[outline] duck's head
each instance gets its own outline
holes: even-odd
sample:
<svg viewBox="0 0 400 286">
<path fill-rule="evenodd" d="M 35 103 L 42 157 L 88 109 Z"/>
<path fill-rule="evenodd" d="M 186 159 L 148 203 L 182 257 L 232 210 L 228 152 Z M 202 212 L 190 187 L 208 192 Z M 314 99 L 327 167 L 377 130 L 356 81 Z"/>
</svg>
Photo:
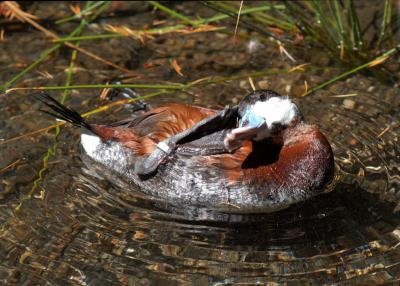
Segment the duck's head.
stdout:
<svg viewBox="0 0 400 286">
<path fill-rule="evenodd" d="M 249 140 L 260 141 L 278 136 L 280 136 L 285 129 L 292 128 L 304 120 L 296 104 L 287 96 L 282 96 L 275 92 L 268 90 L 256 90 L 248 95 L 239 103 L 238 108 L 239 118 L 238 127 L 233 129 L 227 135 L 224 141 L 225 147 L 229 150 L 233 150 L 239 147 L 244 140 Z"/>
</svg>

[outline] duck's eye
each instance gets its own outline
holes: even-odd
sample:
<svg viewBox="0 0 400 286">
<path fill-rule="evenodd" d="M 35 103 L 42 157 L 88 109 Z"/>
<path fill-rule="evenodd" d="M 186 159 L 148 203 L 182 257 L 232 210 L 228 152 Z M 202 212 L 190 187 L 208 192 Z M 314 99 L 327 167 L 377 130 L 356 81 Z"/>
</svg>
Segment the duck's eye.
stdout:
<svg viewBox="0 0 400 286">
<path fill-rule="evenodd" d="M 263 93 L 259 95 L 261 96 L 259 97 L 260 101 L 264 101 L 263 102 L 267 100 L 267 96 Z"/>
<path fill-rule="evenodd" d="M 242 119 L 240 123 L 241 126 L 245 126 L 249 125 L 249 121 L 246 117 L 243 121 Z"/>
<path fill-rule="evenodd" d="M 283 125 L 280 123 L 272 123 L 270 129 L 271 134 L 275 134 L 279 132 L 283 129 Z"/>
</svg>

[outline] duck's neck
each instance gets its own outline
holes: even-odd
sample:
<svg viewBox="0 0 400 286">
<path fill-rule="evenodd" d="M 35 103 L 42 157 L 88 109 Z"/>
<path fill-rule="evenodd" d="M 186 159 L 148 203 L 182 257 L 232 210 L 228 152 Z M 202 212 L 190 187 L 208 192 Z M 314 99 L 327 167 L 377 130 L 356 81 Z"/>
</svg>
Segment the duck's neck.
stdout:
<svg viewBox="0 0 400 286">
<path fill-rule="evenodd" d="M 305 139 L 313 130 L 313 126 L 308 124 L 304 122 L 301 122 L 293 126 L 290 126 L 283 131 L 282 134 L 282 138 L 284 145 L 290 145 L 296 143 Z"/>
</svg>

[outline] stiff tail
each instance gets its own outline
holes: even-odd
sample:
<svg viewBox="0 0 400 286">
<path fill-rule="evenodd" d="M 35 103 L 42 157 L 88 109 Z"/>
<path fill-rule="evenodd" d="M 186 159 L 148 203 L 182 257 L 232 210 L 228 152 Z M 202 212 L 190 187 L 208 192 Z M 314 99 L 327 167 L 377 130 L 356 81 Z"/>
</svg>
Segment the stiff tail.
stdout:
<svg viewBox="0 0 400 286">
<path fill-rule="evenodd" d="M 50 115 L 54 117 L 65 121 L 73 124 L 77 126 L 85 128 L 91 131 L 93 131 L 91 127 L 82 117 L 79 113 L 72 109 L 68 108 L 53 98 L 49 95 L 45 93 L 41 93 L 39 94 L 35 94 L 34 97 L 41 102 L 51 109 L 53 112 L 41 109 L 39 110 Z"/>
</svg>

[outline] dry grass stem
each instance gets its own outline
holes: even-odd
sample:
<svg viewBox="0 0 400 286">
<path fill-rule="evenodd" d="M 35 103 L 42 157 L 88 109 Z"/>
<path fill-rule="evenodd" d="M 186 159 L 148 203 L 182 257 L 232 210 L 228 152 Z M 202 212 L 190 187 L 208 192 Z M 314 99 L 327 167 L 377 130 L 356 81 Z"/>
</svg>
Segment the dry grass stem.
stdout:
<svg viewBox="0 0 400 286">
<path fill-rule="evenodd" d="M 37 17 L 30 14 L 26 13 L 21 10 L 16 2 L 12 1 L 6 1 L 2 4 L 7 7 L 12 15 L 22 22 L 26 22 L 44 33 L 48 36 L 58 41 L 61 38 L 57 34 L 45 28 L 36 22 Z M 132 71 L 123 67 L 113 63 L 82 48 L 76 45 L 69 42 L 62 42 L 67 46 L 76 50 L 88 56 L 105 64 L 129 74 L 133 75 L 136 74 Z"/>
<path fill-rule="evenodd" d="M 251 78 L 249 75 L 248 80 L 253 91 L 257 90 L 256 89 L 255 85 L 252 78 Z"/>
<path fill-rule="evenodd" d="M 22 159 L 16 159 L 16 160 L 12 162 L 5 167 L 1 169 L 0 168 L 0 173 L 7 171 L 7 170 L 12 168 L 18 164 L 21 160 Z"/>
<path fill-rule="evenodd" d="M 241 13 L 242 8 L 243 4 L 243 0 L 240 3 L 240 5 L 239 10 L 237 15 L 237 19 L 234 32 L 234 37 L 236 37 L 238 27 Z"/>
<path fill-rule="evenodd" d="M 343 98 L 357 96 L 359 95 L 356 93 L 349 93 L 351 94 L 348 94 L 334 95 L 330 97 L 339 98 Z"/>
<path fill-rule="evenodd" d="M 390 130 L 390 126 L 387 127 L 376 137 L 380 138 L 388 131 Z"/>
</svg>

